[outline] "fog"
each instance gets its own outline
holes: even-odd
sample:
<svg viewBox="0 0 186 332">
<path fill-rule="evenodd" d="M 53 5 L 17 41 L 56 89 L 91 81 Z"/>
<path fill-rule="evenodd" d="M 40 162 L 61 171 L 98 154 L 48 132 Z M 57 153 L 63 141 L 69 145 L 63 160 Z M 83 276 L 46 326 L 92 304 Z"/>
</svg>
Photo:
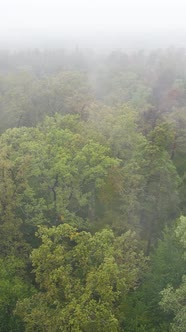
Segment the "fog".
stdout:
<svg viewBox="0 0 186 332">
<path fill-rule="evenodd" d="M 80 0 L 31 0 L 0 0 L 0 32 L 1 48 L 56 47 L 90 47 L 98 50 L 103 49 L 121 48 L 130 49 L 165 47 L 172 45 L 183 47 L 185 46 L 186 27 L 185 14 L 186 4 L 181 0 L 164 1 L 156 0 L 124 0 L 112 0 L 108 1 L 104 0 L 96 0 L 92 1 Z"/>
</svg>

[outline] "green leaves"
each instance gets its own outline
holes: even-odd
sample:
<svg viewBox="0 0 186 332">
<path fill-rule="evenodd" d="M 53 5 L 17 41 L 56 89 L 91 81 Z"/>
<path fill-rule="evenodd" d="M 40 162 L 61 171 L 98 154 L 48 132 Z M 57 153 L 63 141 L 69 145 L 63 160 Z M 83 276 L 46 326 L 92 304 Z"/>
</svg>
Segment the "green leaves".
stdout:
<svg viewBox="0 0 186 332">
<path fill-rule="evenodd" d="M 86 137 L 86 132 L 77 133 L 77 116 L 65 117 L 58 116 L 51 118 L 46 118 L 45 122 L 36 128 L 24 128 L 9 130 L 2 135 L 0 139 L 1 150 L 0 173 L 0 201 L 1 233 L 2 239 L 1 244 L 2 248 L 1 252 L 9 253 L 15 247 L 25 247 L 25 240 L 32 246 L 36 245 L 34 237 L 36 226 L 41 224 L 56 225 L 65 222 L 79 224 L 79 227 L 84 227 L 87 219 L 93 221 L 96 213 L 95 210 L 96 199 L 107 178 L 109 170 L 119 164 L 117 159 L 111 158 L 109 148 Z"/>
<path fill-rule="evenodd" d="M 27 283 L 25 276 L 24 270 L 25 266 L 24 262 L 14 256 L 10 256 L 5 259 L 0 259 L 0 323 L 0 331 L 2 332 L 15 331 L 19 330 L 20 331 L 24 331 L 23 325 L 21 321 L 18 317 L 14 315 L 14 312 L 17 300 L 20 299 L 20 300 L 34 293 L 34 289 Z"/>
<path fill-rule="evenodd" d="M 160 302 L 160 306 L 164 309 L 165 312 L 168 312 L 173 313 L 174 317 L 173 321 L 171 325 L 171 331 L 176 332 L 176 331 L 183 332 L 185 331 L 186 321 L 186 305 L 185 301 L 186 295 L 186 276 L 184 275 L 183 275 L 181 284 L 175 289 L 170 285 L 168 285 L 163 291 L 162 289 L 161 296 L 162 298 Z M 176 229 L 176 235 L 178 238 L 184 250 L 184 254 L 183 256 L 184 260 L 186 258 L 185 254 L 186 242 L 186 226 L 185 228 L 186 221 L 186 217 L 182 216 L 179 221 L 178 225 Z"/>
<path fill-rule="evenodd" d="M 38 294 L 30 298 L 19 302 L 16 311 L 23 319 L 26 324 L 26 332 L 35 328 L 41 329 L 45 311 L 46 319 L 44 325 L 47 330 L 51 330 L 50 316 L 55 323 L 52 331 L 67 331 L 70 329 L 73 331 L 110 331 L 119 331 L 119 323 L 115 309 L 115 304 L 121 296 L 125 296 L 128 290 L 135 287 L 139 277 L 146 265 L 146 260 L 136 247 L 137 243 L 134 238 L 134 234 L 128 233 L 118 238 L 115 237 L 112 231 L 106 229 L 93 235 L 87 232 L 77 232 L 77 229 L 69 225 L 66 224 L 48 229 L 40 227 L 38 234 L 42 241 L 41 246 L 33 251 L 31 256 L 36 277 L 37 282 L 40 290 Z M 37 316 L 37 324 L 35 320 Z"/>
</svg>

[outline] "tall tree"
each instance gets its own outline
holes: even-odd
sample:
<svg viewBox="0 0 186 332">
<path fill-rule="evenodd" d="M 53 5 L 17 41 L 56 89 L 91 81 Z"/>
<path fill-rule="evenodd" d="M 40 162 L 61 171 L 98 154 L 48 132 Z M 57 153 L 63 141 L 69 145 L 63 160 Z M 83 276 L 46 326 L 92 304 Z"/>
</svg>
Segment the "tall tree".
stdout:
<svg viewBox="0 0 186 332">
<path fill-rule="evenodd" d="M 112 332 L 121 330 L 117 311 L 117 304 L 121 297 L 125 296 L 129 289 L 133 289 L 137 285 L 141 272 L 145 267 L 146 263 L 142 253 L 137 248 L 137 243 L 133 234 L 129 232 L 119 237 L 115 237 L 112 231 L 106 229 L 93 235 L 87 232 L 77 232 L 76 228 L 66 224 L 48 229 L 42 227 L 39 229 L 38 234 L 42 241 L 41 246 L 32 252 L 32 260 L 39 289 L 37 294 L 18 303 L 16 313 L 20 315 L 26 325 L 26 331 L 36 331 L 45 330 L 53 332 L 58 331 L 108 331 Z"/>
</svg>

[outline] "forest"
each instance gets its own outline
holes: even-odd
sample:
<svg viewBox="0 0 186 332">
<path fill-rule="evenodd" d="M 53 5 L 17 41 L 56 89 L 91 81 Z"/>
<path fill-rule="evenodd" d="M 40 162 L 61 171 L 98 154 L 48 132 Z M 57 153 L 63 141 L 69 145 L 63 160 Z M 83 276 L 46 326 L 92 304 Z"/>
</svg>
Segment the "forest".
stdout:
<svg viewBox="0 0 186 332">
<path fill-rule="evenodd" d="M 156 49 L 148 52 L 141 50 L 127 53 L 119 49 L 106 54 L 76 47 L 72 49 L 36 49 L 13 51 L 0 50 L 0 332 L 186 332 L 186 50 L 179 48 Z"/>
</svg>

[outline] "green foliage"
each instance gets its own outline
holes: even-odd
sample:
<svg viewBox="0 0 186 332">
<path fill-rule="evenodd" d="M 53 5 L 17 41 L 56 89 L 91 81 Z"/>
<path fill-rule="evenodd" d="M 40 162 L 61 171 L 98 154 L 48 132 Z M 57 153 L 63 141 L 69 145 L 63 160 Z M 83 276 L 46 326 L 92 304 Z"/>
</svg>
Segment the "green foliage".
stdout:
<svg viewBox="0 0 186 332">
<path fill-rule="evenodd" d="M 109 148 L 98 143 L 86 137 L 83 132 L 79 133 L 76 132 L 77 117 L 65 117 L 57 116 L 53 118 L 46 118 L 44 123 L 36 128 L 24 128 L 8 130 L 0 137 L 1 150 L 0 173 L 1 180 L 0 201 L 0 208 L 1 218 L 0 222 L 1 234 L 1 252 L 5 254 L 15 254 L 23 256 L 29 249 L 26 242 L 33 247 L 36 245 L 34 235 L 37 225 L 40 224 L 56 225 L 64 222 L 77 224 L 79 228 L 87 228 L 86 220 L 92 221 L 96 218 L 95 213 L 96 198 L 105 182 L 109 170 L 119 165 L 118 161 L 110 156 Z"/>
<path fill-rule="evenodd" d="M 14 256 L 10 256 L 5 259 L 0 258 L 0 331 L 5 332 L 24 331 L 24 327 L 20 318 L 14 315 L 15 306 L 17 301 L 22 299 L 34 293 L 26 279 L 24 271 L 24 264 L 21 260 Z"/>
<path fill-rule="evenodd" d="M 159 143 L 150 141 L 146 146 L 144 150 L 144 159 L 143 172 L 145 179 L 145 183 L 141 198 L 142 198 L 141 224 L 143 233 L 148 242 L 147 249 L 147 253 L 149 253 L 150 246 L 154 243 L 154 239 L 161 235 L 160 234 L 166 224 L 177 217 L 179 213 L 178 209 L 179 203 L 178 187 L 179 187 L 180 180 L 172 161 L 167 151 L 159 147 Z"/>
<path fill-rule="evenodd" d="M 186 265 L 183 259 L 183 249 L 176 236 L 175 230 L 166 228 L 163 234 L 163 238 L 158 241 L 157 247 L 151 255 L 149 269 L 143 277 L 140 287 L 134 291 L 129 293 L 126 299 L 121 302 L 120 312 L 124 315 L 125 319 L 123 323 L 124 325 L 124 330 L 128 332 L 133 331 L 137 332 L 142 331 L 154 331 L 161 332 L 168 331 L 171 319 L 172 319 L 172 314 L 168 314 L 163 312 L 163 310 L 158 306 L 161 299 L 160 291 L 170 283 L 176 287 L 179 285 L 186 270 Z"/>
<path fill-rule="evenodd" d="M 64 114 L 70 113 L 71 114 L 79 114 L 83 117 L 86 117 L 86 111 L 85 109 L 92 99 L 90 86 L 88 84 L 86 75 L 82 73 L 66 71 L 53 76 L 40 79 L 36 78 L 32 74 L 25 71 L 14 74 L 0 77 L 0 103 L 1 107 L 0 118 L 0 132 L 1 132 L 8 128 L 24 126 L 35 126 L 39 121 L 43 120 L 46 115 L 54 115 L 55 113 Z"/>
<path fill-rule="evenodd" d="M 125 103 L 129 103 L 133 107 L 141 110 L 148 105 L 151 94 L 151 90 L 139 76 L 135 73 L 131 71 L 123 72 L 119 67 L 119 70 L 110 70 L 98 73 L 99 80 L 96 87 L 96 94 L 98 98 L 102 99 L 104 103 L 113 106 L 120 106 Z"/>
<path fill-rule="evenodd" d="M 95 331 L 119 331 L 119 322 L 117 318 L 117 311 L 116 304 L 120 297 L 125 296 L 129 289 L 135 288 L 141 273 L 145 267 L 146 263 L 142 253 L 137 248 L 137 243 L 133 234 L 129 232 L 118 238 L 115 237 L 112 231 L 106 229 L 93 235 L 85 231 L 79 232 L 71 226 L 66 224 L 53 227 L 49 229 L 40 227 L 37 235 L 42 239 L 42 243 L 40 247 L 32 251 L 32 260 L 37 281 L 40 291 L 30 299 L 26 299 L 18 303 L 16 312 L 21 316 L 26 324 L 26 331 L 39 331 L 43 329 L 49 331 Z"/>
<path fill-rule="evenodd" d="M 185 215 L 186 154 L 185 145 L 186 111 L 186 87 L 183 76 L 186 60 L 183 50 L 169 50 L 146 54 L 142 51 L 128 55 L 118 50 L 109 55 L 98 56 L 90 51 L 83 53 L 79 50 L 67 52 L 63 50 L 47 51 L 32 51 L 7 54 L 0 52 L 0 133 L 0 186 L 0 330 L 5 331 L 70 331 L 90 331 L 163 332 L 169 330 L 170 321 L 174 318 L 172 331 L 184 331 L 185 319 L 185 262 L 183 258 L 185 247 L 185 222 L 183 218 L 175 233 L 173 225 L 180 214 Z M 145 260 L 141 252 L 142 247 L 150 257 L 149 270 L 144 270 Z M 13 314 L 17 300 L 19 317 Z M 31 273 L 30 253 L 35 272 Z M 39 292 L 32 292 L 36 283 Z M 34 236 L 39 225 L 38 237 Z M 164 288 L 162 300 L 160 293 Z M 162 307 L 158 305 L 161 299 Z"/>
<path fill-rule="evenodd" d="M 173 317 L 174 317 L 173 321 L 171 324 L 171 331 L 177 332 L 178 331 L 182 332 L 185 331 L 186 317 L 186 308 L 185 304 L 186 292 L 186 276 L 185 278 L 186 269 L 184 269 L 183 274 L 182 281 L 175 289 L 171 283 L 161 292 L 161 296 L 162 298 L 160 302 L 161 307 L 167 312 L 169 312 L 173 313 Z M 176 229 L 176 234 L 183 248 L 183 258 L 185 261 L 186 255 L 185 256 L 186 241 L 186 217 L 182 216 L 178 225 Z M 185 262 L 184 265 L 185 267 Z"/>
</svg>

